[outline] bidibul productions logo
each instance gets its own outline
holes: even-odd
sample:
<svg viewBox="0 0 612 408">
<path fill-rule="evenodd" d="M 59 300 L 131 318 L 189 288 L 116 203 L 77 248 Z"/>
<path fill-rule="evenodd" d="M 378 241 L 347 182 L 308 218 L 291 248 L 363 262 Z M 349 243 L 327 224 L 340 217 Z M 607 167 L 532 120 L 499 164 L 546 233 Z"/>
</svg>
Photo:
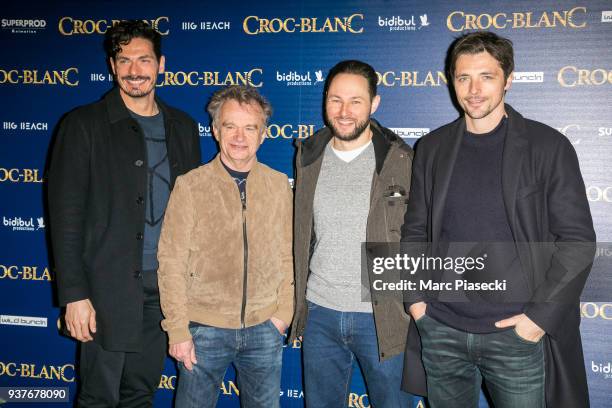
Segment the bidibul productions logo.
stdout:
<svg viewBox="0 0 612 408">
<path fill-rule="evenodd" d="M 42 230 L 44 230 L 45 226 L 45 222 L 43 217 L 39 217 L 35 219 L 31 217 L 30 218 L 18 217 L 10 217 L 2 216 L 2 226 L 10 229 L 13 231 L 21 231 L 32 232 Z"/>
<path fill-rule="evenodd" d="M 312 75 L 311 71 L 301 71 L 291 70 L 288 72 L 282 72 L 276 71 L 276 82 L 284 82 L 288 86 L 307 86 L 321 84 L 326 80 L 321 69 L 314 71 L 314 75 Z"/>
<path fill-rule="evenodd" d="M 610 361 L 602 362 L 595 361 L 591 360 L 591 371 L 596 374 L 603 376 L 604 379 L 612 379 L 612 364 Z"/>
<path fill-rule="evenodd" d="M 407 16 L 403 16 L 397 15 L 389 17 L 383 16 L 378 16 L 377 21 L 379 27 L 386 29 L 389 31 L 416 31 L 431 26 L 427 14 L 418 15 L 418 22 L 417 20 L 417 16 L 413 15 Z"/>
</svg>

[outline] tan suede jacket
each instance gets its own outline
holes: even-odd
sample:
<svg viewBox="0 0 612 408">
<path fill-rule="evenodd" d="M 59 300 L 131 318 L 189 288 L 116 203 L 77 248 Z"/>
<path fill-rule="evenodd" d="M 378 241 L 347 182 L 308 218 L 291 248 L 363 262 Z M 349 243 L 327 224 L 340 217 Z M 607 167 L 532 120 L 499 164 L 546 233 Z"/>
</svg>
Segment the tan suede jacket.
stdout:
<svg viewBox="0 0 612 408">
<path fill-rule="evenodd" d="M 189 340 L 191 336 L 188 327 L 190 321 L 221 328 L 240 328 L 255 325 L 275 316 L 290 325 L 293 316 L 294 288 L 292 248 L 292 195 L 287 176 L 257 162 L 248 175 L 246 207 L 242 206 L 237 185 L 217 156 L 213 161 L 177 178 L 166 212 L 159 243 L 158 253 L 159 267 L 158 274 L 161 304 L 165 319 L 162 323 L 163 329 L 168 332 L 170 345 Z"/>
</svg>

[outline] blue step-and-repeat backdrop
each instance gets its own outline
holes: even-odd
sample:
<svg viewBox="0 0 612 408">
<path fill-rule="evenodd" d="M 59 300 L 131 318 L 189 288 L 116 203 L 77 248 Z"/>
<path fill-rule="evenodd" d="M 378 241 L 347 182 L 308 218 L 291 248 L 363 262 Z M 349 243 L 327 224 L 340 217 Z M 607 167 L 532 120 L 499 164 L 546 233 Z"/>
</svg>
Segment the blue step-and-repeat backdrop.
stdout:
<svg viewBox="0 0 612 408">
<path fill-rule="evenodd" d="M 199 124 L 203 157 L 206 162 L 217 152 L 204 108 L 209 97 L 220 86 L 237 83 L 257 87 L 275 106 L 265 142 L 259 152 L 260 160 L 293 178 L 294 140 L 312 135 L 322 124 L 321 102 L 323 85 L 328 70 L 341 59 L 362 59 L 376 68 L 382 101 L 376 117 L 383 125 L 395 129 L 410 145 L 423 135 L 459 116 L 450 100 L 444 64 L 449 45 L 456 36 L 473 29 L 489 29 L 515 42 L 516 73 L 507 100 L 522 114 L 558 129 L 572 141 L 578 153 L 599 241 L 612 241 L 612 2 L 606 0 L 558 1 L 402 0 L 334 1 L 313 0 L 279 1 L 130 1 L 7 1 L 0 9 L 0 381 L 0 386 L 69 387 L 71 400 L 77 390 L 76 343 L 58 333 L 59 310 L 54 293 L 54 274 L 48 262 L 48 235 L 43 198 L 49 141 L 62 115 L 75 107 L 98 99 L 113 86 L 102 47 L 103 34 L 114 21 L 130 18 L 148 20 L 162 35 L 167 71 L 158 78 L 157 93 L 170 104 L 188 112 Z M 592 407 L 609 407 L 612 384 L 612 293 L 605 299 L 583 299 L 581 326 Z M 282 407 L 303 407 L 300 342 L 285 346 L 281 401 Z M 177 381 L 174 363 L 168 358 L 155 400 L 155 407 L 170 407 Z M 238 407 L 238 388 L 231 368 L 221 386 L 220 407 Z M 348 407 L 370 407 L 367 394 L 358 367 L 353 379 Z M 591 286 L 599 287 L 608 282 L 591 281 Z M 413 406 L 424 406 L 417 398 Z"/>
</svg>

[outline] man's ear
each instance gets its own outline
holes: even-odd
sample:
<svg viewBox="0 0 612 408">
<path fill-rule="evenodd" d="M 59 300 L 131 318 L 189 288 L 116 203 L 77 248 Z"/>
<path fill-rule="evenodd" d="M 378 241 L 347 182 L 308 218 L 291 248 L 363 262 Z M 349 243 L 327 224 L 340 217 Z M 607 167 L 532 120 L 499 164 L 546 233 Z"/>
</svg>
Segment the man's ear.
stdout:
<svg viewBox="0 0 612 408">
<path fill-rule="evenodd" d="M 165 72 L 165 56 L 162 55 L 159 61 L 158 75 L 159 74 L 161 74 Z"/>
<path fill-rule="evenodd" d="M 376 95 L 372 100 L 372 103 L 370 115 L 374 114 L 378 108 L 381 99 L 380 95 Z"/>
</svg>

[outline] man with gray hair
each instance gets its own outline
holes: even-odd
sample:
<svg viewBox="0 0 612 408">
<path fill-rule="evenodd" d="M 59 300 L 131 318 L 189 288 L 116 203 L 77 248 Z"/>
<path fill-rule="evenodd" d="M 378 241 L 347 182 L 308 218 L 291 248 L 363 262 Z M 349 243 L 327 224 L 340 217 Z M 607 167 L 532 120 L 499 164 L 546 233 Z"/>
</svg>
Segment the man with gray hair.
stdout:
<svg viewBox="0 0 612 408">
<path fill-rule="evenodd" d="M 176 401 L 176 407 L 215 407 L 221 382 L 229 364 L 233 363 L 238 373 L 238 383 L 242 407 L 279 407 L 283 336 L 293 317 L 292 193 L 286 176 L 257 161 L 256 152 L 263 142 L 271 106 L 253 87 L 229 86 L 218 91 L 213 95 L 208 106 L 215 138 L 219 144 L 220 152 L 211 162 L 178 178 L 167 209 L 159 245 L 159 282 L 162 310 L 165 317 L 162 326 L 169 336 L 169 354 L 177 360 L 180 372 Z"/>
</svg>

